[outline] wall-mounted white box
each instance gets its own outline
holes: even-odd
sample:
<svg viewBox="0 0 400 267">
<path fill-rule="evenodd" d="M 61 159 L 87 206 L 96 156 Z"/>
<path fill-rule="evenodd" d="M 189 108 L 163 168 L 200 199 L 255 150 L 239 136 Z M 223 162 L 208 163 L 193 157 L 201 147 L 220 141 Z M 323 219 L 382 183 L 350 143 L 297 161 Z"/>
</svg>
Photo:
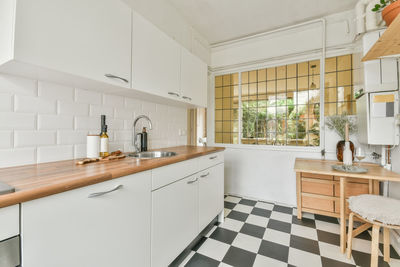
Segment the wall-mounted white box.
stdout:
<svg viewBox="0 0 400 267">
<path fill-rule="evenodd" d="M 393 58 L 384 58 L 386 59 L 381 59 L 369 61 L 363 63 L 364 71 L 364 92 L 370 92 L 391 91 L 399 89 L 399 74 L 397 59 Z M 363 55 L 365 55 L 376 42 L 380 37 L 383 34 L 384 30 L 377 30 L 379 31 L 367 32 L 363 37 Z"/>
<path fill-rule="evenodd" d="M 375 145 L 399 145 L 399 127 L 397 122 L 397 118 L 399 115 L 399 104 L 398 91 L 393 92 L 366 93 L 357 100 L 358 131 L 358 141 L 361 143 Z"/>
</svg>

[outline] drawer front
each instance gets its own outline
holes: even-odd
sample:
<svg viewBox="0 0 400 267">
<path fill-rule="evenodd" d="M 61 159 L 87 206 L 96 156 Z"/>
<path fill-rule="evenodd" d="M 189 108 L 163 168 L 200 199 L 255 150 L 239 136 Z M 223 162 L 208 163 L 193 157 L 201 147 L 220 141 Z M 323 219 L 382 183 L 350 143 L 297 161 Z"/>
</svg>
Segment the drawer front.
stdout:
<svg viewBox="0 0 400 267">
<path fill-rule="evenodd" d="M 0 241 L 15 236 L 19 235 L 19 205 L 14 205 L 9 207 L 1 208 L 0 211 Z"/>
<path fill-rule="evenodd" d="M 318 198 L 311 197 L 307 196 L 303 196 L 302 199 L 302 206 L 303 208 L 307 208 L 319 210 L 323 211 L 334 212 L 334 202 L 333 200 L 329 200 Z"/>
<path fill-rule="evenodd" d="M 219 153 L 214 153 L 203 156 L 199 158 L 199 170 L 203 170 L 209 168 L 218 164 L 224 162 L 224 153 L 222 152 L 217 152 Z"/>
<path fill-rule="evenodd" d="M 340 213 L 340 203 L 339 201 L 335 201 L 335 213 Z M 346 214 L 349 214 L 350 212 L 348 205 L 347 199 L 345 202 L 345 210 Z"/>
<path fill-rule="evenodd" d="M 159 188 L 174 182 L 191 175 L 199 171 L 198 162 L 199 164 L 198 158 L 187 160 L 158 168 L 152 170 L 152 190 L 155 190 Z"/>
<path fill-rule="evenodd" d="M 346 178 L 346 182 L 347 182 L 351 183 L 349 182 L 358 183 L 369 184 L 369 180 L 368 179 L 356 178 Z M 340 181 L 340 177 L 336 176 L 334 178 L 335 181 Z"/>
<path fill-rule="evenodd" d="M 333 180 L 333 176 L 331 175 L 324 175 L 320 174 L 308 173 L 303 172 L 302 175 L 303 178 L 311 178 L 318 179 L 329 180 Z"/>
<path fill-rule="evenodd" d="M 334 190 L 334 188 L 333 183 L 329 184 L 330 183 L 321 183 L 309 181 L 302 181 L 302 192 L 329 196 L 333 196 Z"/>
<path fill-rule="evenodd" d="M 359 195 L 364 194 L 368 194 L 369 192 L 369 184 L 361 183 L 346 183 L 346 189 L 345 196 L 347 197 Z M 340 197 L 340 187 L 339 183 L 336 183 L 335 186 L 335 196 Z"/>
</svg>

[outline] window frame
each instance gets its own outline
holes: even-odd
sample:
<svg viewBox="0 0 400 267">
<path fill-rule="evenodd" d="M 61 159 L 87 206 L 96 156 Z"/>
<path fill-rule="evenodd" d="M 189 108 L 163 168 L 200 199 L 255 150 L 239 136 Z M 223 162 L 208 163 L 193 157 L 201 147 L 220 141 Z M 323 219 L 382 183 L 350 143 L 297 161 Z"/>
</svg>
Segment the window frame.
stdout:
<svg viewBox="0 0 400 267">
<path fill-rule="evenodd" d="M 325 122 L 325 62 L 326 58 L 344 56 L 352 53 L 354 58 L 354 51 L 344 51 L 341 53 L 330 53 L 324 56 L 320 55 L 306 55 L 279 60 L 272 61 L 262 64 L 244 65 L 239 67 L 226 69 L 213 72 L 211 76 L 212 78 L 211 82 L 212 94 L 212 105 L 210 115 L 212 119 L 213 127 L 211 132 L 213 137 L 212 141 L 212 145 L 218 147 L 224 147 L 236 149 L 248 149 L 263 150 L 278 151 L 301 152 L 320 153 L 321 149 L 325 149 L 325 128 L 324 130 Z M 320 60 L 320 84 L 319 88 L 320 92 L 320 142 L 318 146 L 297 146 L 287 145 L 249 144 L 242 144 L 242 119 L 243 111 L 241 95 L 242 95 L 242 72 L 248 72 L 265 68 L 278 67 L 284 65 L 296 64 L 308 61 L 312 61 L 315 60 Z M 239 76 L 239 115 L 238 123 L 239 127 L 238 138 L 238 144 L 220 143 L 215 143 L 215 77 L 221 75 L 232 74 L 237 72 Z"/>
</svg>

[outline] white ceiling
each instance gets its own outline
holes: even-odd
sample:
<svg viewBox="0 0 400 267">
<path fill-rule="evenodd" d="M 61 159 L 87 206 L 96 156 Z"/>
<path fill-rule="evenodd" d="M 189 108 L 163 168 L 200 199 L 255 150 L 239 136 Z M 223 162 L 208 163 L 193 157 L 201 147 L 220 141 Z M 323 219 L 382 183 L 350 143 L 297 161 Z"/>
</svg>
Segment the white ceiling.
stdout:
<svg viewBox="0 0 400 267">
<path fill-rule="evenodd" d="M 338 12 L 352 9 L 358 0 L 251 0 L 169 0 L 196 30 L 202 34 L 211 44 L 234 39 L 245 36 L 278 28 L 321 17 Z"/>
</svg>

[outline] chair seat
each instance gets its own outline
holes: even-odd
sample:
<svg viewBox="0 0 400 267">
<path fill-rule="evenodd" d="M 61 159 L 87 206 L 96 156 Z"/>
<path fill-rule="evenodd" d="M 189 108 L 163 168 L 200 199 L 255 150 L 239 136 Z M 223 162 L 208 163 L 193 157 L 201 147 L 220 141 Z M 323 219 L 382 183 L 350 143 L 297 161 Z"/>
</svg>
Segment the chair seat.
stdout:
<svg viewBox="0 0 400 267">
<path fill-rule="evenodd" d="M 348 199 L 349 205 L 350 210 L 356 213 L 365 219 L 371 222 L 376 221 L 380 222 L 386 225 L 400 225 L 400 200 L 385 197 L 377 195 L 364 194 L 364 195 L 353 196 Z"/>
</svg>

